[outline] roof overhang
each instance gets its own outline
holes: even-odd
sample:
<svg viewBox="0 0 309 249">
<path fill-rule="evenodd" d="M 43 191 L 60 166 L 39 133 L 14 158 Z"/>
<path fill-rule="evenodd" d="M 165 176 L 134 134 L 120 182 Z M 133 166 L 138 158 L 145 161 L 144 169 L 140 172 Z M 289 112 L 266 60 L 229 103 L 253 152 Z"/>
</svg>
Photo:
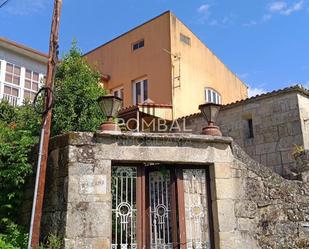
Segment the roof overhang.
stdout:
<svg viewBox="0 0 309 249">
<path fill-rule="evenodd" d="M 21 54 L 25 56 L 40 62 L 47 64 L 48 60 L 48 55 L 33 49 L 17 43 L 6 39 L 1 37 L 0 38 L 0 47 L 1 47 L 16 53 L 19 54 Z"/>
</svg>

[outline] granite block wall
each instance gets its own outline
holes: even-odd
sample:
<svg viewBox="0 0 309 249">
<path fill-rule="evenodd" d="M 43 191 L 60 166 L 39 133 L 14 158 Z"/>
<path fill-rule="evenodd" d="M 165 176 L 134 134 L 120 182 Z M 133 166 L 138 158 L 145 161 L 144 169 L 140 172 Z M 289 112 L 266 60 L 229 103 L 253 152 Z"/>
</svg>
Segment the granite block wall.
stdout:
<svg viewBox="0 0 309 249">
<path fill-rule="evenodd" d="M 111 169 L 113 161 L 122 162 L 161 162 L 180 164 L 208 165 L 210 170 L 212 215 L 214 223 L 214 230 L 215 248 L 226 249 L 258 249 L 309 248 L 309 183 L 300 181 L 285 179 L 270 169 L 253 160 L 234 142 L 229 138 L 182 134 L 147 134 L 143 133 L 121 134 L 108 134 L 99 132 L 94 134 L 90 133 L 70 133 L 52 139 L 47 178 L 46 195 L 42 224 L 42 238 L 51 233 L 55 233 L 63 239 L 65 249 L 110 249 L 112 228 L 111 203 Z"/>
</svg>

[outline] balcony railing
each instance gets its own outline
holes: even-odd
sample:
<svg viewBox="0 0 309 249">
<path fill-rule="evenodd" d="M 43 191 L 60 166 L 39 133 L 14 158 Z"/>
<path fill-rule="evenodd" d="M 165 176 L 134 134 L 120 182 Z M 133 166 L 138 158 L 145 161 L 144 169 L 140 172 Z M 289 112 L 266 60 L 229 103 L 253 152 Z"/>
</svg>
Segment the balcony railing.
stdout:
<svg viewBox="0 0 309 249">
<path fill-rule="evenodd" d="M 5 100 L 9 102 L 9 104 L 14 105 L 12 106 L 17 106 L 19 104 L 19 100 L 20 98 L 18 97 L 6 94 L 3 94 L 2 96 L 2 100 Z"/>
</svg>

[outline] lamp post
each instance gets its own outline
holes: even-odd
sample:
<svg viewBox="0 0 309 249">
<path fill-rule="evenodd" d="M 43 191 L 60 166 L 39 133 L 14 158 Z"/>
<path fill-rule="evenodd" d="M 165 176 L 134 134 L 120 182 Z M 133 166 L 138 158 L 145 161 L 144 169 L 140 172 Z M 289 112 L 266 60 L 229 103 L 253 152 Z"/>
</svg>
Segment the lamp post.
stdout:
<svg viewBox="0 0 309 249">
<path fill-rule="evenodd" d="M 222 134 L 218 126 L 215 125 L 219 111 L 221 107 L 221 105 L 213 103 L 208 103 L 200 105 L 199 104 L 199 109 L 200 109 L 204 117 L 207 121 L 208 125 L 202 129 L 202 134 L 207 135 L 218 136 L 222 136 Z"/>
<path fill-rule="evenodd" d="M 107 118 L 107 120 L 100 125 L 100 130 L 103 131 L 120 131 L 120 129 L 118 125 L 114 120 L 118 115 L 119 109 L 121 108 L 122 100 L 122 99 L 113 95 L 109 94 L 98 98 L 98 103 L 100 108 L 103 113 Z"/>
</svg>

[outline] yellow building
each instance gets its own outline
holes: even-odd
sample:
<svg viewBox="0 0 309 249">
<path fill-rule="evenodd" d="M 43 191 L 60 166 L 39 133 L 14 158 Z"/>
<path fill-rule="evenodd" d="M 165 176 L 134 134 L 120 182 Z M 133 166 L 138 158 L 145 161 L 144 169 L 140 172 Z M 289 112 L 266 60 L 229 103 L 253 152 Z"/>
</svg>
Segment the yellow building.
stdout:
<svg viewBox="0 0 309 249">
<path fill-rule="evenodd" d="M 124 99 L 124 107 L 145 103 L 150 103 L 158 109 L 156 115 L 172 120 L 182 116 L 197 112 L 199 103 L 214 102 L 224 104 L 247 98 L 247 86 L 218 59 L 192 31 L 169 11 L 160 15 L 87 53 L 84 55 L 92 67 L 103 73 L 104 86 L 114 94 Z"/>
</svg>

